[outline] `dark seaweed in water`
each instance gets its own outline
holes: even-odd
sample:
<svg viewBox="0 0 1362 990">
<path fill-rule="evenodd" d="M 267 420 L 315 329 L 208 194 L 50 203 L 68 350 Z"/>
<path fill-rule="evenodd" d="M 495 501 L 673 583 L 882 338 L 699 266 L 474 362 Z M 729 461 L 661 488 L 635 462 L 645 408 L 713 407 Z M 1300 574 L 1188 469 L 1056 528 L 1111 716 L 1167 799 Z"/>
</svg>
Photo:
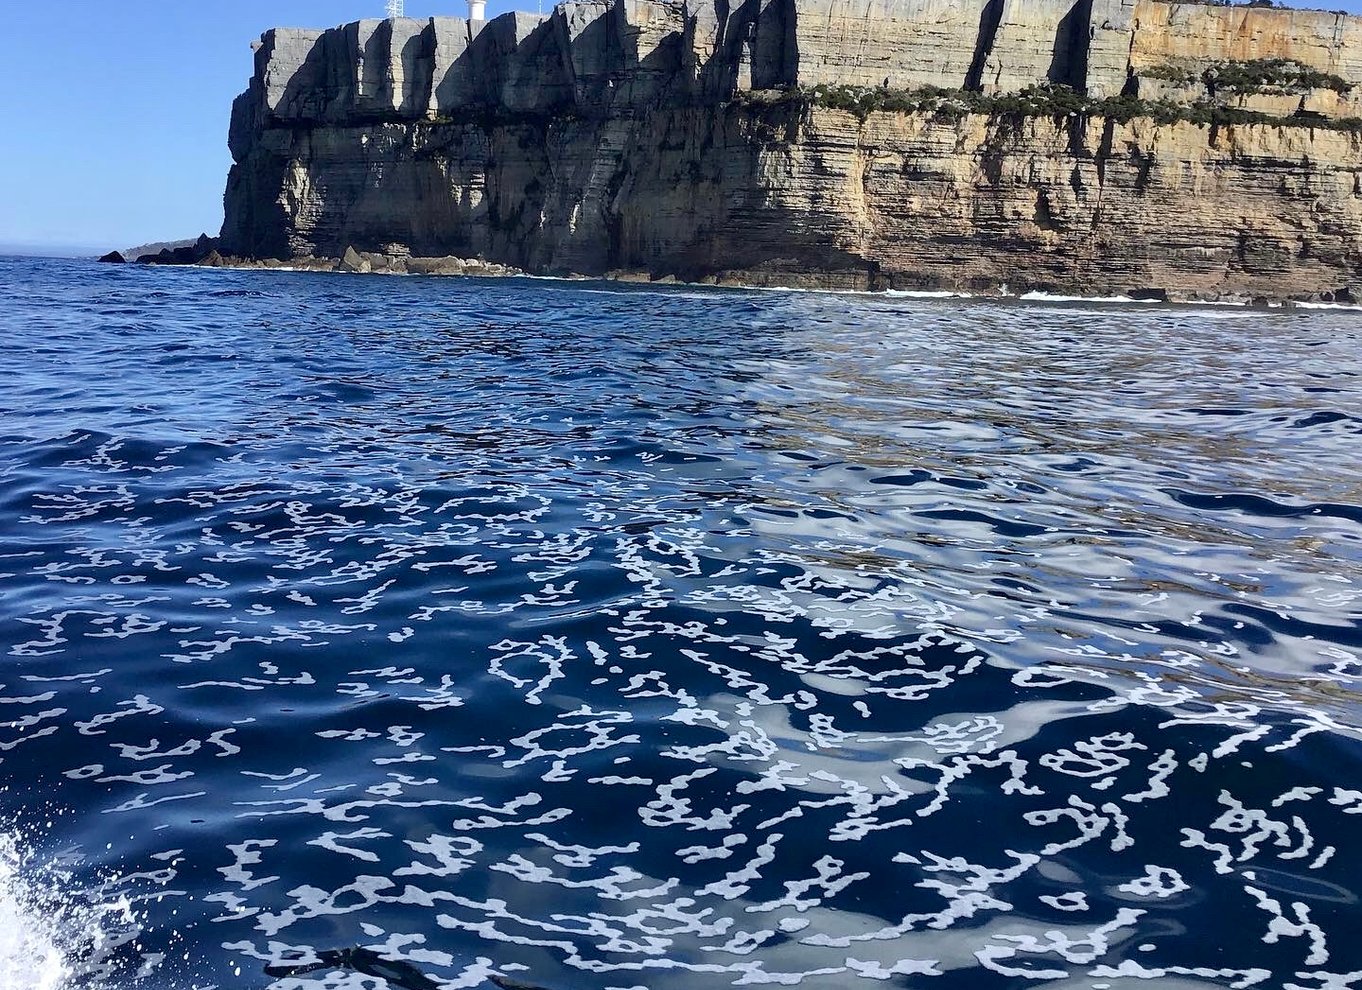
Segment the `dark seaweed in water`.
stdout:
<svg viewBox="0 0 1362 990">
<path fill-rule="evenodd" d="M 127 268 L 6 259 L 0 268 L 0 811 L 42 860 L 60 854 L 74 885 L 128 898 L 141 933 L 70 981 L 116 987 L 845 987 L 1190 986 L 1340 988 L 1358 984 L 1362 907 L 1359 610 L 1361 318 L 1353 314 L 996 302 Z"/>
</svg>

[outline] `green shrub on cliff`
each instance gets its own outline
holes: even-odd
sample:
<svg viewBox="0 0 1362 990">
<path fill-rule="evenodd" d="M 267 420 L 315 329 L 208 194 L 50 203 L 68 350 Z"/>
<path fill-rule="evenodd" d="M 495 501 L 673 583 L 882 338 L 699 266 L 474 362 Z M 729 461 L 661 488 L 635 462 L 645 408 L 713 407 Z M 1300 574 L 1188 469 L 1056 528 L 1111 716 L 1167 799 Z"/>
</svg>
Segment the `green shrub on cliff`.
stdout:
<svg viewBox="0 0 1362 990">
<path fill-rule="evenodd" d="M 1340 76 L 1314 69 L 1295 60 L 1283 58 L 1237 61 L 1218 61 L 1200 70 L 1166 64 L 1142 70 L 1140 74 L 1147 78 L 1169 81 L 1181 86 L 1204 85 L 1211 94 L 1221 92 L 1243 95 L 1266 93 L 1301 94 L 1313 89 L 1327 89 L 1344 95 L 1354 87 Z"/>
<path fill-rule="evenodd" d="M 1007 94 L 986 95 L 979 92 L 926 87 L 912 91 L 875 87 L 821 85 L 782 93 L 779 99 L 849 112 L 863 122 L 874 112 L 929 113 L 939 120 L 955 121 L 972 114 L 1006 117 L 1101 118 L 1126 123 L 1139 117 L 1163 124 L 1186 122 L 1207 126 L 1270 124 L 1362 132 L 1362 119 L 1328 119 L 1317 116 L 1275 117 L 1210 101 L 1189 103 L 1143 100 L 1130 95 L 1093 99 L 1064 85 L 1046 84 Z"/>
<path fill-rule="evenodd" d="M 1159 0 L 1159 2 L 1205 6 L 1228 7 L 1271 8 L 1280 9 L 1287 9 L 1291 5 L 1277 0 Z"/>
<path fill-rule="evenodd" d="M 1212 91 L 1223 89 L 1242 94 L 1278 91 L 1299 93 L 1314 89 L 1328 89 L 1343 94 L 1349 92 L 1353 86 L 1339 76 L 1319 71 L 1292 59 L 1277 58 L 1246 61 L 1236 61 L 1219 63 L 1203 72 L 1202 79 Z"/>
<path fill-rule="evenodd" d="M 837 86 L 821 84 L 798 93 L 815 105 L 846 111 L 863 120 L 872 112 L 916 112 L 935 108 L 934 104 L 948 95 L 947 91 L 932 87 L 911 91 L 848 85 Z"/>
<path fill-rule="evenodd" d="M 1171 82 L 1181 86 L 1190 86 L 1196 84 L 1199 80 L 1199 75 L 1195 70 L 1168 64 L 1164 64 L 1140 70 L 1139 75 L 1145 78 Z"/>
</svg>

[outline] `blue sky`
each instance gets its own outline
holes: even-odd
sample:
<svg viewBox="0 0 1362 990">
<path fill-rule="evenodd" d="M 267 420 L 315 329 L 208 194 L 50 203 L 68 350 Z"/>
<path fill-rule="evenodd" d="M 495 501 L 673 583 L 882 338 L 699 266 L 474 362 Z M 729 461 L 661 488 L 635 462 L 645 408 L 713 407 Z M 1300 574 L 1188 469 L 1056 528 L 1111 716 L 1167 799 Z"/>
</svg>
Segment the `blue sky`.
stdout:
<svg viewBox="0 0 1362 990">
<path fill-rule="evenodd" d="M 252 69 L 251 42 L 270 25 L 328 26 L 383 13 L 383 0 L 33 0 L 4 0 L 0 60 L 6 71 L 0 91 L 0 250 L 33 249 L 82 253 L 216 232 L 221 222 L 221 198 L 230 159 L 225 147 L 230 102 L 245 86 Z M 463 0 L 407 0 L 408 16 L 464 12 Z M 512 8 L 533 9 L 534 0 L 490 0 L 489 16 Z M 1334 0 L 1326 6 L 1362 14 L 1362 0 Z"/>
<path fill-rule="evenodd" d="M 251 43 L 269 26 L 330 26 L 369 16 L 383 16 L 383 0 L 0 0 L 0 64 L 6 68 L 0 91 L 0 250 L 44 248 L 84 253 L 217 232 L 222 220 L 221 199 L 230 162 L 226 140 L 231 99 L 245 88 L 252 71 Z M 466 11 L 464 0 L 406 0 L 409 17 Z M 515 8 L 534 9 L 534 0 L 489 0 L 488 15 Z"/>
</svg>

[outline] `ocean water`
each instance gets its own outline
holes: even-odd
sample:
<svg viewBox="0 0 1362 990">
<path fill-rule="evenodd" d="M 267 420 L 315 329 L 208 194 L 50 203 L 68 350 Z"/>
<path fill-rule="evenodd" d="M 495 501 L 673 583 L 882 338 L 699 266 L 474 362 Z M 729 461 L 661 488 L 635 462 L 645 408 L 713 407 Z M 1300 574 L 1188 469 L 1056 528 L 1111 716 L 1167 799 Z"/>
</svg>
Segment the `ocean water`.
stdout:
<svg viewBox="0 0 1362 990">
<path fill-rule="evenodd" d="M 524 280 L 443 280 L 131 268 L 0 259 L 0 988 L 710 988 L 1362 987 L 1362 418 L 1362 314 L 648 288 Z"/>
</svg>

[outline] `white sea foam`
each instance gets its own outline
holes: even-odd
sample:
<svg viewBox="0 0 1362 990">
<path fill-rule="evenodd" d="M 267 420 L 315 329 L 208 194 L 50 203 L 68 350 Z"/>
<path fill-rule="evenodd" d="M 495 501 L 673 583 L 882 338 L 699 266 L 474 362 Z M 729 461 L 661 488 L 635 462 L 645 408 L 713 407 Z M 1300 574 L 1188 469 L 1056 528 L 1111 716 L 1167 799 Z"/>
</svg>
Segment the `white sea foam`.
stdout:
<svg viewBox="0 0 1362 990">
<path fill-rule="evenodd" d="M 973 294 L 965 292 L 946 290 L 887 290 L 882 294 L 891 298 L 940 299 L 965 299 L 974 298 Z"/>
<path fill-rule="evenodd" d="M 1302 309 L 1323 310 L 1362 311 L 1362 307 L 1356 304 L 1340 303 L 1316 302 L 1297 302 L 1295 306 Z"/>
<path fill-rule="evenodd" d="M 107 896 L 101 889 L 93 892 L 77 888 L 68 871 L 56 863 L 36 864 L 21 839 L 12 833 L 0 831 L 0 990 L 59 990 L 76 985 L 95 987 L 109 985 L 104 978 L 114 976 L 113 956 L 122 947 L 135 942 L 139 934 L 138 920 L 126 895 Z"/>
<path fill-rule="evenodd" d="M 71 969 L 59 945 L 59 935 L 53 918 L 39 909 L 41 899 L 23 877 L 23 856 L 18 843 L 13 836 L 0 833 L 0 990 L 54 990 L 65 985 L 71 975 Z"/>
<path fill-rule="evenodd" d="M 1138 299 L 1123 295 L 1115 296 L 1091 296 L 1056 294 L 1040 291 L 1031 291 L 1018 296 L 1022 301 L 1056 303 L 1068 303 L 1072 302 L 1083 303 L 1138 304 L 1149 304 L 1159 302 L 1153 299 Z"/>
</svg>

